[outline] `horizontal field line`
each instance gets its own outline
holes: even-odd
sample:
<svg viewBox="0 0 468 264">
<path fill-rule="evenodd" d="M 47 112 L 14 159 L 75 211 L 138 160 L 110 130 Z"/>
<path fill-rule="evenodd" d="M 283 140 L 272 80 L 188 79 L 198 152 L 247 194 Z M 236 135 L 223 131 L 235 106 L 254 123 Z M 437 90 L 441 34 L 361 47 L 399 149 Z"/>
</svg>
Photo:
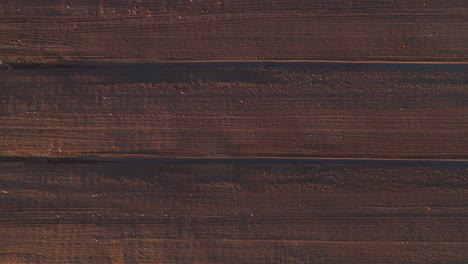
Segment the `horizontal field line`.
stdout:
<svg viewBox="0 0 468 264">
<path fill-rule="evenodd" d="M 395 158 L 338 158 L 316 157 L 169 157 L 162 157 L 147 155 L 127 155 L 123 154 L 118 156 L 87 156 L 65 157 L 28 157 L 6 156 L 0 157 L 0 162 L 51 162 L 49 163 L 83 162 L 96 163 L 101 162 L 116 163 L 114 162 L 133 163 L 296 163 L 326 165 L 389 165 L 412 166 L 455 166 L 468 167 L 468 159 L 435 159 L 431 158 L 427 159 Z"/>
<path fill-rule="evenodd" d="M 468 61 L 402 61 L 380 60 L 366 60 L 362 61 L 342 60 L 157 60 L 159 61 L 131 60 L 119 61 L 113 60 L 106 62 L 93 62 L 91 60 L 75 61 L 71 60 L 67 62 L 59 63 L 4 63 L 0 64 L 0 68 L 15 69 L 50 68 L 91 68 L 114 67 L 126 67 L 157 66 L 216 66 L 266 66 L 290 66 L 294 64 L 301 65 L 374 65 L 390 66 L 407 65 L 432 66 L 461 66 L 468 65 Z"/>
</svg>

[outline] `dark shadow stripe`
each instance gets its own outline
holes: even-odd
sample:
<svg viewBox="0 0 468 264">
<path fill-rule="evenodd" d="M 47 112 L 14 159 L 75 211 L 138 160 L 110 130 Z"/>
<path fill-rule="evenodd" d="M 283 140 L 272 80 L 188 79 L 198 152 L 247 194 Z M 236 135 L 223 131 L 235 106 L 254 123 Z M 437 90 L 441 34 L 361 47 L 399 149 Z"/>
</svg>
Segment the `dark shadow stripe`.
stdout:
<svg viewBox="0 0 468 264">
<path fill-rule="evenodd" d="M 322 158 L 175 158 L 129 157 L 84 157 L 62 158 L 26 157 L 0 157 L 0 162 L 28 162 L 51 163 L 123 163 L 140 164 L 149 163 L 153 164 L 164 163 L 192 163 L 215 164 L 240 164 L 238 163 L 253 164 L 304 164 L 331 165 L 355 165 L 378 166 L 414 166 L 429 167 L 433 166 L 464 167 L 468 167 L 468 160 L 458 160 L 414 159 L 368 159 Z"/>
<path fill-rule="evenodd" d="M 382 61 L 293 61 L 260 61 L 170 61 L 149 63 L 145 62 L 139 63 L 135 62 L 129 63 L 120 63 L 116 62 L 102 63 L 73 62 L 55 63 L 6 63 L 0 64 L 0 68 L 15 69 L 57 68 L 135 68 L 158 67 L 259 67 L 263 66 L 268 67 L 276 66 L 283 67 L 293 67 L 297 66 L 302 67 L 342 67 L 365 68 L 369 67 L 376 68 L 390 68 L 394 67 L 406 69 L 409 68 L 425 68 L 464 69 L 468 68 L 468 62 L 436 62 L 432 61 L 428 62 Z"/>
</svg>

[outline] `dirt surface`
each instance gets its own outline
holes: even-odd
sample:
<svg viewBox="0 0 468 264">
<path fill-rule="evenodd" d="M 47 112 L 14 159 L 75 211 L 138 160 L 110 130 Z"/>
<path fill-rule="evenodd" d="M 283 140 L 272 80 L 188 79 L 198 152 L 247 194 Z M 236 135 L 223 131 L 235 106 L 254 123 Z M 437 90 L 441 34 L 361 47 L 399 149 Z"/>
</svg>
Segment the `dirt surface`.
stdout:
<svg viewBox="0 0 468 264">
<path fill-rule="evenodd" d="M 130 263 L 386 263 L 468 263 L 468 19 L 468 1 L 462 0 L 145 0 L 1 0 L 0 5 L 0 263 Z"/>
<path fill-rule="evenodd" d="M 463 165 L 450 166 L 427 163 L 417 165 L 356 162 L 352 164 L 303 163 L 285 162 L 157 162 L 153 160 L 137 161 L 133 160 L 106 162 L 4 162 L 0 164 L 0 225 L 1 247 L 0 262 L 7 263 L 270 263 L 461 263 L 468 258 L 468 243 L 466 234 L 460 231 L 468 229 L 467 212 L 468 194 L 467 167 Z"/>
<path fill-rule="evenodd" d="M 245 0 L 173 1 L 141 0 L 108 0 L 104 1 L 90 0 L 67 1 L 59 0 L 2 0 L 0 12 L 0 59 L 5 63 L 87 63 L 110 62 L 124 63 L 133 62 L 187 61 L 201 60 L 230 61 L 282 60 L 421 61 L 468 62 L 468 2 L 464 0 L 438 0 L 346 1 L 340 0 L 314 1 L 292 0 L 258 1 Z"/>
<path fill-rule="evenodd" d="M 219 65 L 197 65 L 184 66 L 148 65 L 125 67 L 79 68 L 41 68 L 6 70 L 0 71 L 1 97 L 0 114 L 1 156 L 72 157 L 146 156 L 151 157 L 324 157 L 347 158 L 468 158 L 468 73 L 466 66 L 384 65 L 320 65 L 312 64 L 268 65 L 261 64 Z"/>
</svg>

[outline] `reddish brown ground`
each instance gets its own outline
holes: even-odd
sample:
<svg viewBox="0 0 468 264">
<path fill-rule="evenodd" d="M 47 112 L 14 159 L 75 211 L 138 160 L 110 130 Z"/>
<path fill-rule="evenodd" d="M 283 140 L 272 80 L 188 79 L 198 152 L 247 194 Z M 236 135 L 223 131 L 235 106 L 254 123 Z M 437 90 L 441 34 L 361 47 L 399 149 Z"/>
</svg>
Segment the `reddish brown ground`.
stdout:
<svg viewBox="0 0 468 264">
<path fill-rule="evenodd" d="M 468 263 L 468 2 L 464 0 L 261 0 L 99 0 L 1 0 L 0 5 L 0 263 L 370 263 Z"/>
<path fill-rule="evenodd" d="M 321 162 L 245 162 L 215 161 L 202 163 L 194 162 L 157 162 L 153 160 L 136 161 L 132 159 L 113 162 L 3 162 L 0 169 L 0 228 L 1 246 L 0 263 L 262 263 L 461 263 L 468 258 L 468 240 L 464 232 L 468 227 L 466 206 L 468 201 L 467 166 L 459 164 L 447 165 L 435 163 L 383 163 L 349 162 L 345 164 Z"/>
<path fill-rule="evenodd" d="M 122 0 L 77 0 L 73 1 L 53 0 L 2 0 L 0 23 L 0 59 L 6 63 L 58 63 L 71 62 L 75 63 L 116 62 L 121 63 L 138 62 L 183 61 L 205 60 L 230 61 L 283 60 L 420 61 L 467 62 L 468 24 L 468 3 L 464 0 L 399 0 L 385 1 L 367 0 L 363 1 L 339 0 L 315 1 L 291 0 L 260 1 L 242 0 L 187 0 L 169 1 L 147 0 L 138 1 Z"/>
</svg>

